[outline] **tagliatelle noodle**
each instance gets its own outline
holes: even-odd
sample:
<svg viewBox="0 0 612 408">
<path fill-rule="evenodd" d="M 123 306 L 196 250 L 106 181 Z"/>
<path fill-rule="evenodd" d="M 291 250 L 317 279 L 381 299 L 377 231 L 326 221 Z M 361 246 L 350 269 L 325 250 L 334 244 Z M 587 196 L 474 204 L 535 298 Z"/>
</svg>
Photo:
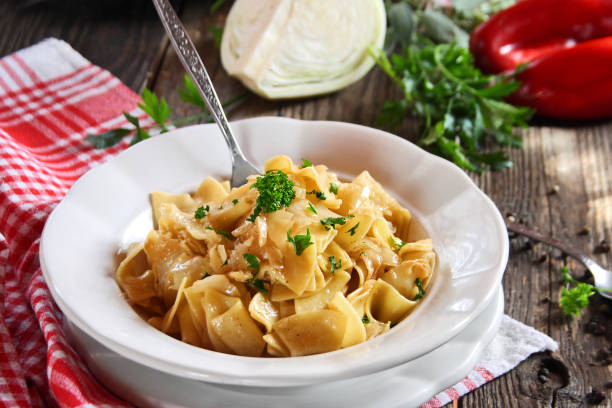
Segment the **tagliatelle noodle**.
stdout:
<svg viewBox="0 0 612 408">
<path fill-rule="evenodd" d="M 294 195 L 289 205 L 270 212 L 254 213 L 258 204 L 259 190 L 252 187 L 260 176 L 252 175 L 245 186 L 230 189 L 229 183 L 206 178 L 192 195 L 152 192 L 151 199 L 155 229 L 149 232 L 144 243 L 130 247 L 117 269 L 116 279 L 129 303 L 156 328 L 189 344 L 215 351 L 248 356 L 299 356 L 332 351 L 357 344 L 384 333 L 407 316 L 424 297 L 436 265 L 436 256 L 429 238 L 407 243 L 412 214 L 391 196 L 365 170 L 351 182 L 342 182 L 323 165 L 301 167 L 285 156 L 276 156 L 266 163 L 266 172 L 283 172 L 293 184 Z M 302 240 L 301 249 L 293 240 Z"/>
</svg>

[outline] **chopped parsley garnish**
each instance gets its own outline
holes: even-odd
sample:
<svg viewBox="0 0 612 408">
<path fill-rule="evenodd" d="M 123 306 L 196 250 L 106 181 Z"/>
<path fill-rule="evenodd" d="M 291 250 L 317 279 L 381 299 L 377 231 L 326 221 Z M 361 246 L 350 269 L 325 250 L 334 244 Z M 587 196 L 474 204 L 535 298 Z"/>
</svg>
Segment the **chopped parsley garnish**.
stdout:
<svg viewBox="0 0 612 408">
<path fill-rule="evenodd" d="M 366 252 L 364 251 L 363 251 L 359 254 L 362 256 L 366 256 Z"/>
<path fill-rule="evenodd" d="M 223 264 L 222 263 L 223 266 L 228 265 L 229 258 L 228 260 L 227 258 Z"/>
<path fill-rule="evenodd" d="M 425 291 L 423 288 L 420 278 L 416 278 L 415 283 L 418 289 L 418 292 L 413 299 L 413 301 L 415 301 L 421 299 L 422 299 L 426 292 Z"/>
<path fill-rule="evenodd" d="M 255 207 L 254 211 L 247 219 L 247 221 L 254 222 L 256 218 L 261 212 L 261 208 L 257 207 Z"/>
<path fill-rule="evenodd" d="M 390 327 L 391 328 L 395 327 L 399 322 L 391 322 Z"/>
<path fill-rule="evenodd" d="M 217 208 L 219 210 L 223 209 L 223 206 L 222 205 Z"/>
<path fill-rule="evenodd" d="M 234 199 L 233 201 L 232 199 L 232 203 L 235 205 L 240 201 L 238 199 Z"/>
<path fill-rule="evenodd" d="M 251 278 L 246 281 L 247 284 L 251 285 L 257 289 L 260 292 L 265 295 L 268 295 L 268 290 L 265 288 L 263 279 L 262 279 Z"/>
<path fill-rule="evenodd" d="M 236 238 L 232 236 L 228 233 L 229 232 L 223 230 L 219 230 L 215 229 L 210 226 L 206 226 L 205 229 L 210 230 L 212 230 L 218 234 L 221 235 L 230 240 L 234 240 Z"/>
<path fill-rule="evenodd" d="M 321 224 L 325 227 L 326 231 L 332 228 L 336 229 L 336 224 L 341 225 L 342 225 L 346 224 L 347 220 L 347 218 L 351 218 L 355 216 L 353 215 L 349 215 L 345 217 L 330 217 L 320 220 Z"/>
<path fill-rule="evenodd" d="M 309 202 L 307 209 L 308 210 L 309 210 L 315 214 L 319 214 L 318 213 L 316 209 L 312 204 L 312 203 Z"/>
<path fill-rule="evenodd" d="M 329 187 L 329 191 L 334 194 L 338 194 L 338 185 L 332 182 L 331 182 Z"/>
<path fill-rule="evenodd" d="M 330 264 L 331 267 L 330 274 L 334 274 L 335 270 L 339 270 L 342 266 L 342 264 L 341 259 L 335 260 L 337 259 L 333 256 L 328 257 Z"/>
<path fill-rule="evenodd" d="M 307 228 L 307 235 L 296 235 L 292 237 L 290 235 L 291 230 L 287 231 L 287 238 L 288 242 L 292 243 L 295 249 L 297 255 L 300 256 L 305 249 L 314 243 L 310 240 L 311 236 Z"/>
<path fill-rule="evenodd" d="M 400 240 L 399 244 L 393 237 L 392 237 L 389 238 L 389 239 L 392 246 L 396 247 L 398 250 L 402 248 L 403 246 L 407 244 L 408 243 Z"/>
<path fill-rule="evenodd" d="M 255 271 L 256 276 L 260 269 L 260 263 L 258 258 L 255 254 L 248 253 L 243 254 L 243 258 L 247 261 L 248 265 L 248 269 L 251 269 Z M 247 279 L 246 283 L 253 286 L 259 291 L 265 295 L 268 295 L 268 290 L 265 288 L 263 279 L 256 278 L 254 276 L 248 279 Z"/>
<path fill-rule="evenodd" d="M 358 227 L 360 223 L 359 222 L 356 224 L 346 232 L 349 232 L 352 237 L 355 234 L 356 230 Z"/>
<path fill-rule="evenodd" d="M 253 213 L 247 220 L 253 222 L 258 215 L 262 212 L 268 213 L 276 211 L 283 207 L 288 207 L 295 197 L 294 182 L 289 179 L 286 173 L 280 170 L 267 171 L 266 174 L 257 178 L 256 182 L 249 188 L 255 188 L 260 192 L 256 202 L 256 206 Z"/>
<path fill-rule="evenodd" d="M 369 317 L 366 315 L 365 314 L 362 318 L 362 323 L 365 324 L 371 323 L 370 322 Z"/>
<path fill-rule="evenodd" d="M 307 159 L 303 158 L 302 159 L 301 158 L 302 162 L 301 168 L 311 167 L 313 166 L 312 162 Z"/>
<path fill-rule="evenodd" d="M 254 271 L 259 272 L 260 268 L 260 263 L 258 258 L 256 255 L 249 253 L 245 253 L 244 255 L 243 253 L 243 258 L 247 261 L 248 265 L 248 268 L 251 269 L 256 270 Z"/>
<path fill-rule="evenodd" d="M 324 193 L 320 191 L 316 190 L 312 190 L 312 191 L 307 192 L 307 194 L 313 194 L 320 200 L 326 200 L 326 197 Z"/>
<path fill-rule="evenodd" d="M 209 211 L 210 209 L 209 205 L 205 206 L 207 207 L 201 206 L 195 211 L 194 216 L 197 219 L 201 219 L 205 217 Z"/>
</svg>

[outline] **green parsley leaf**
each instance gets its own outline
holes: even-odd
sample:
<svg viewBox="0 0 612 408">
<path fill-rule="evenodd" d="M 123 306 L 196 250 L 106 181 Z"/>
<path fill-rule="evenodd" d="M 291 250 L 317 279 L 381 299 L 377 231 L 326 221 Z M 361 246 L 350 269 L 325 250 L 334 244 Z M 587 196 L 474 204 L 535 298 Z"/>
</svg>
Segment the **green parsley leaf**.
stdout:
<svg viewBox="0 0 612 408">
<path fill-rule="evenodd" d="M 404 246 L 404 245 L 408 243 L 405 242 L 400 240 L 399 243 L 393 238 L 395 237 L 390 237 L 389 240 L 392 246 L 396 247 L 398 250 Z"/>
<path fill-rule="evenodd" d="M 355 234 L 356 230 L 358 227 L 360 223 L 359 222 L 356 224 L 347 231 L 352 237 Z"/>
<path fill-rule="evenodd" d="M 233 240 L 236 238 L 232 236 L 226 231 L 222 230 L 216 230 L 215 228 L 215 232 L 218 234 L 223 236 L 229 240 Z"/>
<path fill-rule="evenodd" d="M 311 167 L 313 166 L 312 162 L 307 159 L 303 158 L 302 159 L 301 158 L 302 162 L 301 168 Z"/>
<path fill-rule="evenodd" d="M 184 102 L 192 104 L 197 106 L 208 112 L 206 104 L 200 95 L 195 85 L 191 79 L 188 75 L 184 75 L 183 88 L 178 90 L 179 96 Z"/>
<path fill-rule="evenodd" d="M 222 265 L 224 265 L 222 266 L 228 265 L 229 259 L 226 258 L 226 259 Z"/>
<path fill-rule="evenodd" d="M 326 230 L 330 230 L 331 228 L 336 229 L 336 225 L 342 225 L 346 224 L 347 220 L 347 218 L 351 218 L 355 216 L 349 215 L 345 217 L 344 216 L 338 217 L 330 217 L 320 220 L 321 224 L 325 227 Z"/>
<path fill-rule="evenodd" d="M 314 243 L 310 240 L 311 236 L 307 228 L 307 235 L 296 235 L 292 237 L 290 235 L 291 230 L 287 231 L 287 238 L 288 242 L 292 243 L 298 256 L 301 255 L 304 250 Z"/>
<path fill-rule="evenodd" d="M 139 103 L 138 106 L 144 111 L 160 126 L 162 133 L 169 131 L 166 127 L 166 121 L 171 114 L 171 110 L 164 98 L 159 99 L 155 94 L 145 87 L 141 95 L 143 103 Z"/>
<path fill-rule="evenodd" d="M 143 140 L 150 138 L 150 134 L 145 130 L 141 128 L 138 117 L 133 116 L 126 112 L 123 112 L 124 117 L 132 124 L 136 127 L 136 132 L 131 141 L 129 146 L 131 146 Z"/>
<path fill-rule="evenodd" d="M 307 192 L 307 194 L 313 194 L 320 200 L 326 200 L 326 197 L 324 193 L 320 191 L 314 190 Z"/>
<path fill-rule="evenodd" d="M 117 128 L 119 129 L 112 129 L 108 131 L 96 135 L 92 134 L 88 134 L 88 136 L 84 139 L 92 144 L 93 144 L 96 149 L 102 149 L 114 146 L 118 143 L 127 135 L 133 132 L 133 129 Z"/>
<path fill-rule="evenodd" d="M 338 185 L 332 182 L 331 182 L 329 187 L 329 191 L 332 193 L 337 195 L 338 193 Z"/>
<path fill-rule="evenodd" d="M 256 218 L 261 212 L 261 208 L 259 207 L 255 207 L 254 211 L 247 219 L 247 221 L 254 222 Z"/>
<path fill-rule="evenodd" d="M 307 210 L 309 210 L 315 214 L 319 214 L 318 213 L 316 209 L 312 204 L 312 203 L 309 202 L 308 205 Z"/>
<path fill-rule="evenodd" d="M 260 268 L 260 263 L 258 258 L 256 255 L 249 253 L 245 253 L 244 255 L 243 253 L 243 258 L 247 261 L 249 270 L 250 269 L 252 269 L 256 271 L 256 273 L 259 272 Z"/>
<path fill-rule="evenodd" d="M 216 49 L 220 49 L 221 45 L 222 38 L 224 30 L 223 27 L 218 27 L 213 25 L 209 25 L 211 26 L 208 26 L 208 30 L 213 36 L 214 41 L 214 45 Z"/>
<path fill-rule="evenodd" d="M 573 315 L 578 316 L 583 308 L 589 304 L 589 297 L 596 293 L 592 285 L 582 282 L 577 284 L 577 286 L 571 289 L 563 288 L 561 294 L 560 305 L 565 314 L 569 316 Z"/>
<path fill-rule="evenodd" d="M 415 301 L 421 299 L 422 299 L 426 292 L 425 291 L 423 288 L 420 278 L 416 278 L 415 281 L 415 283 L 418 289 L 418 292 L 413 299 L 413 301 Z"/>
<path fill-rule="evenodd" d="M 295 197 L 294 182 L 289 179 L 287 174 L 280 170 L 267 171 L 266 174 L 257 178 L 256 182 L 249 188 L 256 188 L 259 192 L 254 213 L 247 219 L 252 222 L 263 211 L 267 213 L 276 211 L 283 207 L 288 207 Z"/>
<path fill-rule="evenodd" d="M 235 237 L 234 237 L 227 232 L 227 231 L 215 229 L 210 226 L 206 226 L 205 229 L 210 230 L 212 230 L 218 234 L 221 235 L 229 240 L 235 240 Z"/>
<path fill-rule="evenodd" d="M 238 199 L 234 199 L 233 201 L 232 199 L 232 203 L 235 205 L 240 201 Z"/>
<path fill-rule="evenodd" d="M 263 279 L 250 278 L 248 279 L 247 279 L 246 283 L 251 285 L 257 289 L 260 292 L 265 295 L 268 295 L 269 291 L 265 288 Z"/>
<path fill-rule="evenodd" d="M 369 317 L 366 315 L 365 314 L 362 318 L 362 323 L 365 324 L 369 324 L 370 322 Z"/>
<path fill-rule="evenodd" d="M 343 266 L 342 265 L 341 259 L 335 260 L 337 259 L 333 256 L 330 256 L 328 259 L 330 263 L 330 274 L 334 274 L 335 270 L 339 269 Z"/>
<path fill-rule="evenodd" d="M 390 327 L 391 328 L 395 327 L 399 322 L 391 322 Z"/>
<path fill-rule="evenodd" d="M 124 111 L 123 114 L 123 115 L 126 119 L 128 122 L 137 127 L 140 127 L 139 120 L 138 118 Z"/>
<path fill-rule="evenodd" d="M 205 206 L 207 207 L 201 206 L 195 211 L 194 216 L 197 219 L 201 219 L 205 217 L 209 211 L 210 209 L 209 205 Z"/>
</svg>

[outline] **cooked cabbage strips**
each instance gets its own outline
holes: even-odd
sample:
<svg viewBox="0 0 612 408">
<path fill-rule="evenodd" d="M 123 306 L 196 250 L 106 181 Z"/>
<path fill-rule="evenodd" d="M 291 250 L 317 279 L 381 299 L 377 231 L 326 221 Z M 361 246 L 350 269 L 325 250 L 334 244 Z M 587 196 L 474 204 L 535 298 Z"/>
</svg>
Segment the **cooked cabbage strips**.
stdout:
<svg viewBox="0 0 612 408">
<path fill-rule="evenodd" d="M 368 45 L 379 49 L 383 45 L 386 28 L 386 16 L 383 0 L 236 0 L 226 20 L 221 47 L 222 64 L 228 73 L 238 78 L 249 88 L 260 95 L 269 99 L 295 98 L 328 93 L 344 88 L 362 78 L 372 67 L 374 62 L 367 52 Z"/>
</svg>

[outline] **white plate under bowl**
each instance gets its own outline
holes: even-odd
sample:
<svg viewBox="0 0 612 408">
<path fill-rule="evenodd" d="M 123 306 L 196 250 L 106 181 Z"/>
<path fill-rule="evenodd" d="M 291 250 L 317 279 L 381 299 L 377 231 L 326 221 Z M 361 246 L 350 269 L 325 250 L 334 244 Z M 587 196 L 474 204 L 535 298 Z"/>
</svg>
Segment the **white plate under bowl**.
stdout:
<svg viewBox="0 0 612 408">
<path fill-rule="evenodd" d="M 396 136 L 371 128 L 339 122 L 311 122 L 280 118 L 254 118 L 233 123 L 233 128 L 246 155 L 261 168 L 269 157 L 285 153 L 298 162 L 301 157 L 326 165 L 343 177 L 353 177 L 366 168 L 390 192 L 412 211 L 419 221 L 416 236 L 424 231 L 432 240 L 440 262 L 424 300 L 411 315 L 387 333 L 364 343 L 334 352 L 294 358 L 255 358 L 230 355 L 197 348 L 163 334 L 144 322 L 126 302 L 113 278 L 117 264 L 117 252 L 120 246 L 131 240 L 143 239 L 151 224 L 148 199 L 151 191 L 185 192 L 195 188 L 205 176 L 229 179 L 231 166 L 229 153 L 216 125 L 201 125 L 176 130 L 139 143 L 106 164 L 98 166 L 79 179 L 49 217 L 42 235 L 40 257 L 43 273 L 56 302 L 71 322 L 110 350 L 139 363 L 178 376 L 215 383 L 271 387 L 307 385 L 367 375 L 399 365 L 430 352 L 454 337 L 482 312 L 497 290 L 507 261 L 508 241 L 504 222 L 496 207 L 459 168 Z"/>
<path fill-rule="evenodd" d="M 465 377 L 476 364 L 483 350 L 490 342 L 498 331 L 504 307 L 503 293 L 501 286 L 490 305 L 458 335 L 439 348 L 419 358 L 391 369 L 359 378 L 332 382 L 322 385 L 276 388 L 246 387 L 213 384 L 173 376 L 148 368 L 123 357 L 100 344 L 76 327 L 68 323 L 65 327 L 73 343 L 96 377 L 118 396 L 142 408 L 149 407 L 169 408 L 192 407 L 209 408 L 232 407 L 250 408 L 263 407 L 325 408 L 348 407 L 371 408 L 400 408 L 417 407 L 441 391 L 455 384 Z"/>
</svg>

